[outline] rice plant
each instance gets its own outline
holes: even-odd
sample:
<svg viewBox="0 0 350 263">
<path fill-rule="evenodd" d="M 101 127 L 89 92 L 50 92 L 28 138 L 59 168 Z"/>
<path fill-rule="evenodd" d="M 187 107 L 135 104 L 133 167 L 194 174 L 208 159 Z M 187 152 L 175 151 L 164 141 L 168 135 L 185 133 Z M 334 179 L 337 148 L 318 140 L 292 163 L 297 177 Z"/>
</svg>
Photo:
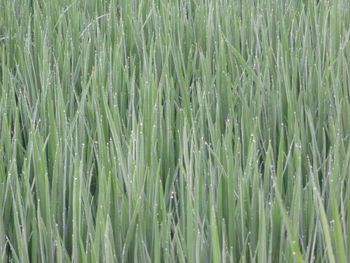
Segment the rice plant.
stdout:
<svg viewBox="0 0 350 263">
<path fill-rule="evenodd" d="M 104 0 L 0 0 L 0 262 L 199 262 L 274 263 L 278 262 L 337 263 L 350 263 L 350 2 L 345 0 Z"/>
</svg>

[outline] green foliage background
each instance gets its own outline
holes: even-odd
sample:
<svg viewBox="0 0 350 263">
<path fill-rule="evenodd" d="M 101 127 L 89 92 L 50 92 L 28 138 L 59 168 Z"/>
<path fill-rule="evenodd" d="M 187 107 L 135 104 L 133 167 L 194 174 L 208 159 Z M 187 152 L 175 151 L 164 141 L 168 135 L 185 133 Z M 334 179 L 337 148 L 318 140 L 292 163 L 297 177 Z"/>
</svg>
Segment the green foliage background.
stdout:
<svg viewBox="0 0 350 263">
<path fill-rule="evenodd" d="M 51 0 L 0 0 L 0 262 L 309 262 L 347 263 L 350 259 L 350 41 L 350 3 L 344 0 L 287 0 Z"/>
</svg>

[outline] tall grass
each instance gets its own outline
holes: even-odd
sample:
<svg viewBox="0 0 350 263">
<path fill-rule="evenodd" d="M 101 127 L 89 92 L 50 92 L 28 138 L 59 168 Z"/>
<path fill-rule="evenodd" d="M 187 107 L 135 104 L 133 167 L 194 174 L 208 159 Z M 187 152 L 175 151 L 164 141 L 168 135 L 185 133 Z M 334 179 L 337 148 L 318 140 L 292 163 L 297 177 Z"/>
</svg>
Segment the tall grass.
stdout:
<svg viewBox="0 0 350 263">
<path fill-rule="evenodd" d="M 350 262 L 350 3 L 345 0 L 287 0 L 171 0 L 46 0 L 0 0 L 0 262 L 271 262 Z"/>
</svg>

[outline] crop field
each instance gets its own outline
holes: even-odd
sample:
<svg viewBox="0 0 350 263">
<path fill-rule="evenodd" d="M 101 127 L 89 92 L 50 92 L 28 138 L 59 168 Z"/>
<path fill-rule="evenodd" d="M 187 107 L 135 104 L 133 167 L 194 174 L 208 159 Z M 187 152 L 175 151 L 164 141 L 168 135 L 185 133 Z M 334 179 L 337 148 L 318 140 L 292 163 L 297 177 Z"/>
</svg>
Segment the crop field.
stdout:
<svg viewBox="0 0 350 263">
<path fill-rule="evenodd" d="M 0 263 L 72 262 L 169 263 L 175 262 L 224 263 L 350 263 L 350 2 L 346 0 L 29 0 L 0 0 Z"/>
</svg>

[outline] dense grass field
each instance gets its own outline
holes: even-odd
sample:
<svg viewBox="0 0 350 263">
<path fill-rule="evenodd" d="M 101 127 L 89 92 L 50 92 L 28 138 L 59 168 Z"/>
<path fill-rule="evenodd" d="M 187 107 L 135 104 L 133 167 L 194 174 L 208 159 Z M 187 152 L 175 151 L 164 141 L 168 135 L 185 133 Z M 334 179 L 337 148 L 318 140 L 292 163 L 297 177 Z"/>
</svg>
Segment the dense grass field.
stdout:
<svg viewBox="0 0 350 263">
<path fill-rule="evenodd" d="M 230 262 L 247 263 L 311 262 L 349 263 L 350 257 L 350 2 L 345 0 L 94 0 L 0 0 L 0 262 L 142 262 Z"/>
</svg>

